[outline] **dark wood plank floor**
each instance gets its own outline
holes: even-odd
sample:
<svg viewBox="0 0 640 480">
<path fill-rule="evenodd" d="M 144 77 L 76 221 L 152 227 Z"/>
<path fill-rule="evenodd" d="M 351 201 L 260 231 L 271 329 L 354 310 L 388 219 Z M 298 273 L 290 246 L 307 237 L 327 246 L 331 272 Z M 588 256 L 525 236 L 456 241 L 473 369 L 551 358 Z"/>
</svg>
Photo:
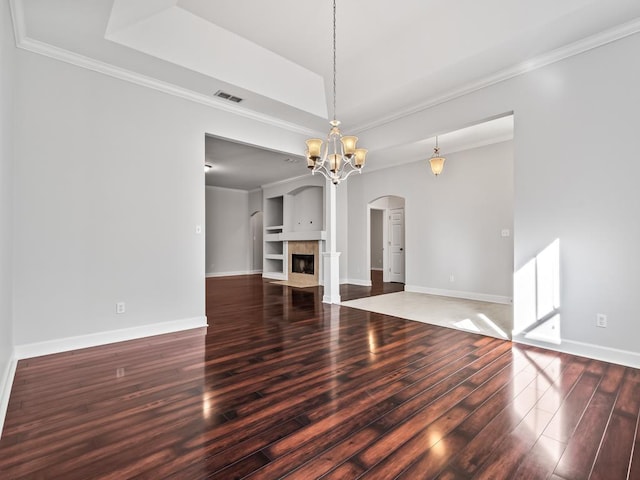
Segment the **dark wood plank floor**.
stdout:
<svg viewBox="0 0 640 480">
<path fill-rule="evenodd" d="M 371 270 L 371 281 L 372 285 L 368 287 L 346 284 L 340 285 L 340 290 L 341 300 L 344 301 L 390 293 L 404 291 L 404 284 L 400 283 L 383 282 L 383 272 L 379 270 Z"/>
<path fill-rule="evenodd" d="M 337 306 L 322 305 L 320 288 L 298 289 L 263 282 L 259 276 L 207 279 L 208 328 L 26 360 L 19 362 L 0 448 L 0 479 L 124 479 L 129 478 L 170 479 L 314 479 L 396 478 L 407 479 L 640 479 L 640 451 L 637 431 L 640 402 L 640 371 L 578 357 L 516 345 L 501 340 Z"/>
</svg>

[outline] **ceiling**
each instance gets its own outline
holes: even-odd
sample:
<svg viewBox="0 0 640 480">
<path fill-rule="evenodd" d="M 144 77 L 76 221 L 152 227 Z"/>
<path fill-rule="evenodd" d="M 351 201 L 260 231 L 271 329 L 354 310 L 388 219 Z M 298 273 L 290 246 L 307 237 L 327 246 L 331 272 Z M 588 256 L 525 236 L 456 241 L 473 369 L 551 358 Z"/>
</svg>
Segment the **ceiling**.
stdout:
<svg viewBox="0 0 640 480">
<path fill-rule="evenodd" d="M 211 167 L 205 174 L 205 185 L 245 190 L 253 190 L 267 184 L 308 174 L 305 159 L 282 153 L 270 151 L 253 146 L 241 144 L 208 135 L 205 142 L 205 163 Z"/>
<path fill-rule="evenodd" d="M 206 157 L 205 162 L 212 167 L 205 175 L 206 185 L 246 190 L 252 190 L 268 184 L 309 174 L 306 165 L 306 159 L 242 144 L 207 135 L 205 145 Z M 466 150 L 513 139 L 514 125 L 513 115 L 508 115 L 503 117 L 437 136 L 442 155 L 447 155 Z M 417 161 L 424 160 L 426 164 L 433 151 L 435 137 L 378 151 L 376 156 L 369 159 L 363 173 Z"/>
<path fill-rule="evenodd" d="M 172 92 L 217 107 L 256 116 L 311 136 L 328 131 L 327 118 L 332 117 L 331 1 L 260 0 L 12 0 L 19 43 L 26 48 L 56 53 L 59 58 L 96 62 L 155 83 Z M 385 0 L 337 0 L 337 115 L 347 133 L 356 134 L 395 118 L 613 40 L 640 31 L 640 0 L 405 0 L 391 4 Z M 238 105 L 213 96 L 220 89 L 244 100 Z"/>
</svg>

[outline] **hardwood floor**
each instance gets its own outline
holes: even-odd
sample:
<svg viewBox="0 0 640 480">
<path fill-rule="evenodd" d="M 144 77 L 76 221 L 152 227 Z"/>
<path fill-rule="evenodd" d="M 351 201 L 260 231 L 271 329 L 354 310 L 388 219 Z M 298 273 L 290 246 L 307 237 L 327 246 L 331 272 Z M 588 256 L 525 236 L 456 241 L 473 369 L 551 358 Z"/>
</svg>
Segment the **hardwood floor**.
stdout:
<svg viewBox="0 0 640 480">
<path fill-rule="evenodd" d="M 321 288 L 297 289 L 263 282 L 259 276 L 207 279 L 207 314 L 211 327 L 26 360 L 19 362 L 0 448 L 0 479 L 115 479 L 136 478 L 206 479 L 313 479 L 398 478 L 405 479 L 640 479 L 640 446 L 637 432 L 640 403 L 640 370 L 514 344 L 505 341 L 348 308 L 321 304 Z"/>
<path fill-rule="evenodd" d="M 378 270 L 371 270 L 371 281 L 372 285 L 368 287 L 346 284 L 340 286 L 341 301 L 344 301 L 396 292 L 400 291 L 404 291 L 404 284 L 400 283 L 383 282 L 383 272 Z"/>
</svg>

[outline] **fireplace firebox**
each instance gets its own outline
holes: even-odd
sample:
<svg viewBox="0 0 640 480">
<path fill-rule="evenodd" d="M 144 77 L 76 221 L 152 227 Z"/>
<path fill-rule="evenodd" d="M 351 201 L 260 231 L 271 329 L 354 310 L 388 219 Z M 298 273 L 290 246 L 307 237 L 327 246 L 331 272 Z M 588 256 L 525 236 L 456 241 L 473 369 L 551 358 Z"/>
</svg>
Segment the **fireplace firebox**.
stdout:
<svg viewBox="0 0 640 480">
<path fill-rule="evenodd" d="M 314 275 L 314 255 L 304 254 L 292 254 L 292 272 L 295 273 Z"/>
</svg>

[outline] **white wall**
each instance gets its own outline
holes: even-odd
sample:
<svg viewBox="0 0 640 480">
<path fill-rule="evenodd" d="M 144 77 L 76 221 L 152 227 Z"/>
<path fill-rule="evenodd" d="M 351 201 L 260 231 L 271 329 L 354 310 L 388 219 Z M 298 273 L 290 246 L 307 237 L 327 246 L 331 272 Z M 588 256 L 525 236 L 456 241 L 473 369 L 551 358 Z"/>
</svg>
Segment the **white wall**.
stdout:
<svg viewBox="0 0 640 480">
<path fill-rule="evenodd" d="M 205 225 L 205 192 L 202 166 L 205 133 L 298 155 L 304 143 L 305 135 L 220 111 L 18 49 L 17 62 L 15 137 L 14 325 L 16 345 L 132 327 L 143 327 L 166 321 L 204 317 L 205 235 L 196 235 L 195 225 Z M 127 314 L 115 315 L 115 302 L 126 301 Z"/>
<path fill-rule="evenodd" d="M 203 140 L 205 133 L 298 155 L 306 136 L 206 107 L 21 50 L 16 53 L 14 140 L 13 310 L 15 343 L 26 343 L 204 315 L 204 236 L 195 236 L 194 225 L 204 223 Z M 509 112 L 515 112 L 514 229 L 516 271 L 558 237 L 560 241 L 562 348 L 575 351 L 586 343 L 591 355 L 607 355 L 603 347 L 633 352 L 640 366 L 640 322 L 636 321 L 640 283 L 640 223 L 634 220 L 640 203 L 637 121 L 640 99 L 640 62 L 633 61 L 640 50 L 640 38 L 637 34 L 357 134 L 371 152 L 456 129 Z M 355 235 L 360 215 L 349 215 L 348 243 L 359 248 L 341 249 L 349 260 L 348 276 L 364 278 L 359 257 L 365 250 Z M 350 177 L 347 190 L 340 186 L 338 197 L 348 191 L 349 201 L 367 202 L 362 188 L 355 187 L 366 175 Z M 402 195 L 404 190 L 418 188 L 419 178 L 410 178 L 408 187 L 391 181 L 384 194 Z M 595 313 L 608 314 L 608 329 L 595 328 Z M 127 301 L 127 315 L 114 315 L 114 302 Z M 3 259 L 12 252 L 5 246 L 0 249 Z M 3 47 L 8 39 L 3 17 Z M 4 232 L 7 210 L 3 210 L 1 224 Z M 348 220 L 340 216 L 338 229 Z"/>
<path fill-rule="evenodd" d="M 12 185 L 11 181 L 13 158 L 12 128 L 13 96 L 14 87 L 13 80 L 15 71 L 14 54 L 15 50 L 8 1 L 0 0 L 0 7 L 0 187 L 0 434 L 2 429 L 7 398 L 2 395 L 9 386 L 9 376 L 10 364 L 13 351 L 12 303 Z"/>
<path fill-rule="evenodd" d="M 357 243 L 366 245 L 366 220 L 368 203 L 384 195 L 397 195 L 405 198 L 405 241 L 406 285 L 408 290 L 445 290 L 463 296 L 470 294 L 511 298 L 511 287 L 513 267 L 513 246 L 511 238 L 501 238 L 501 228 L 512 229 L 513 182 L 513 142 L 505 142 L 448 155 L 444 173 L 437 178 L 433 176 L 426 160 L 388 169 L 374 171 L 355 178 L 350 185 L 349 214 L 350 238 Z M 350 254 L 350 268 L 359 273 L 362 279 L 368 279 L 365 251 Z M 452 273 L 455 281 L 450 283 Z"/>
<path fill-rule="evenodd" d="M 370 268 L 380 270 L 383 268 L 383 256 L 384 252 L 383 247 L 383 220 L 384 210 L 372 210 L 371 211 L 370 228 L 371 249 L 370 256 Z"/>
<path fill-rule="evenodd" d="M 640 190 L 636 185 L 640 175 L 638 121 L 640 106 L 640 62 L 634 61 L 640 48 L 640 35 L 636 34 L 478 91 L 359 134 L 362 142 L 372 150 L 393 144 L 414 141 L 434 133 L 450 131 L 510 111 L 515 112 L 514 221 L 515 270 L 519 269 L 556 239 L 560 239 L 561 302 L 562 345 L 552 347 L 607 358 L 620 354 L 625 362 L 640 366 L 640 324 L 637 320 L 638 306 L 637 293 L 640 289 L 640 223 L 635 220 L 640 204 Z M 595 327 L 595 313 L 606 313 L 609 320 L 608 329 Z M 518 305 L 519 293 L 514 292 L 514 302 Z"/>
<path fill-rule="evenodd" d="M 206 186 L 206 275 L 217 275 L 249 273 L 251 269 L 251 258 L 253 247 L 251 240 L 249 206 L 249 195 L 248 191 Z"/>
<path fill-rule="evenodd" d="M 309 187 L 301 190 L 288 198 L 291 204 L 291 221 L 290 228 L 294 231 L 316 231 L 323 230 L 324 208 L 324 193 L 322 187 Z"/>
<path fill-rule="evenodd" d="M 249 207 L 248 214 L 251 215 L 257 211 L 263 212 L 263 198 L 262 189 L 259 188 L 248 192 L 249 198 Z"/>
</svg>

